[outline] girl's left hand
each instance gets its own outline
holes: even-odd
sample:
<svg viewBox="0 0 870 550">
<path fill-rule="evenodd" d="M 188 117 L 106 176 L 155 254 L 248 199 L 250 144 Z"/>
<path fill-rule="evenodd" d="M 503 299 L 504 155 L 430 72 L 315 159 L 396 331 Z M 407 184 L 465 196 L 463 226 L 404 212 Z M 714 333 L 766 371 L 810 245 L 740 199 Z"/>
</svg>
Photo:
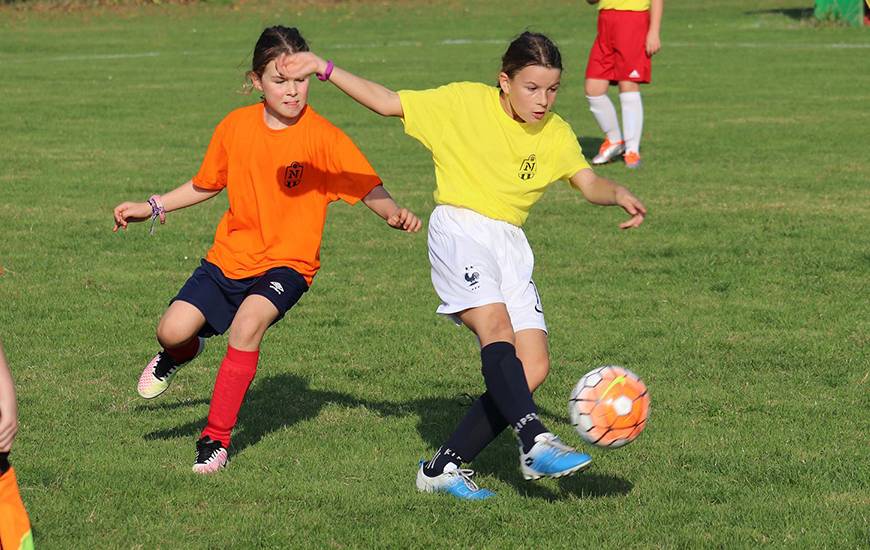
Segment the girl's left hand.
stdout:
<svg viewBox="0 0 870 550">
<path fill-rule="evenodd" d="M 617 190 L 616 197 L 616 204 L 623 208 L 628 214 L 632 216 L 630 220 L 622 223 L 619 227 L 623 229 L 637 228 L 644 220 L 647 210 L 643 203 L 627 189 L 621 187 Z"/>
<path fill-rule="evenodd" d="M 387 224 L 393 228 L 403 230 L 410 233 L 414 233 L 419 231 L 422 225 L 421 220 L 411 211 L 405 208 L 400 208 L 386 220 Z"/>
<path fill-rule="evenodd" d="M 661 47 L 661 43 L 659 35 L 655 33 L 650 32 L 646 38 L 645 47 L 646 52 L 649 57 L 651 57 L 659 51 Z"/>
</svg>

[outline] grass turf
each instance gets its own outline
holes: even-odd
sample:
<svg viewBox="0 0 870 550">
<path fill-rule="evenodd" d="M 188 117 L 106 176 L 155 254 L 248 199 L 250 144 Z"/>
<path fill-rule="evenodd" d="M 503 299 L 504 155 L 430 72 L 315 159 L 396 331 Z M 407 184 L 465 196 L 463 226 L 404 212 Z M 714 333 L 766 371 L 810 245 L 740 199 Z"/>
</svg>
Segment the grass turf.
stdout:
<svg viewBox="0 0 870 550">
<path fill-rule="evenodd" d="M 22 425 L 13 456 L 39 547 L 394 547 L 739 546 L 862 547 L 870 540 L 868 486 L 868 280 L 870 37 L 865 30 L 808 23 L 798 1 L 667 2 L 661 54 L 654 59 L 654 83 L 645 88 L 644 168 L 632 173 L 615 163 L 599 171 L 631 187 L 652 211 L 641 230 L 621 234 L 619 211 L 589 206 L 563 183 L 552 186 L 525 227 L 537 255 L 536 275 L 551 329 L 552 374 L 536 397 L 549 425 L 576 445 L 564 408 L 575 379 L 599 364 L 624 364 L 646 378 L 654 406 L 647 432 L 625 450 L 598 451 L 591 471 L 567 479 L 532 483 L 521 480 L 511 437 L 504 435 L 475 462 L 479 483 L 500 493 L 494 501 L 474 505 L 414 492 L 415 461 L 433 452 L 463 413 L 466 395 L 483 389 L 473 336 L 435 317 L 423 237 L 393 232 L 363 207 L 333 206 L 324 236 L 323 269 L 311 291 L 266 338 L 258 374 L 240 418 L 230 469 L 209 479 L 191 475 L 190 464 L 225 338 L 216 338 L 204 355 L 181 372 L 167 395 L 152 403 L 139 400 L 133 387 L 141 368 L 156 350 L 152 333 L 159 315 L 208 247 L 226 200 L 222 197 L 175 215 L 151 238 L 142 224 L 121 235 L 112 235 L 110 213 L 116 203 L 173 188 L 195 173 L 214 125 L 231 109 L 257 99 L 237 93 L 252 47 L 262 27 L 277 23 L 298 25 L 315 50 L 343 66 L 395 88 L 425 88 L 456 80 L 493 81 L 508 39 L 527 27 L 550 34 L 561 46 L 566 69 L 556 110 L 572 123 L 588 155 L 601 141 L 582 94 L 582 70 L 595 29 L 594 10 L 574 1 L 305 3 L 295 10 L 276 4 L 89 8 L 72 12 L 0 8 L 0 267 L 0 327 L 18 385 Z M 329 85 L 314 83 L 310 103 L 357 140 L 398 200 L 425 216 L 432 208 L 433 171 L 426 150 L 404 135 L 400 123 L 370 114 Z"/>
</svg>

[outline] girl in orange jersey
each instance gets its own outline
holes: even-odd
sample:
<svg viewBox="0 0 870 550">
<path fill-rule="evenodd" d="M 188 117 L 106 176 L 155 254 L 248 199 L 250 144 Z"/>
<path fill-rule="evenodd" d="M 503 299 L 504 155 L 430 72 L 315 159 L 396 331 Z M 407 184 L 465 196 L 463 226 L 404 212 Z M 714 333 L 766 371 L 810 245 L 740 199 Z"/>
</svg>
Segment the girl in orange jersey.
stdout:
<svg viewBox="0 0 870 550">
<path fill-rule="evenodd" d="M 591 457 L 563 444 L 540 420 L 531 392 L 541 384 L 549 371 L 547 332 L 541 301 L 532 277 L 534 257 L 521 227 L 530 210 L 551 183 L 566 179 L 593 204 L 621 206 L 631 217 L 619 226 L 626 229 L 641 225 L 646 211 L 642 203 L 625 188 L 594 174 L 583 157 L 576 136 L 567 123 L 551 111 L 559 87 L 562 68 L 560 50 L 544 35 L 525 32 L 512 42 L 503 56 L 497 86 L 466 82 L 451 83 L 433 90 L 396 92 L 335 67 L 333 63 L 308 52 L 280 58 L 279 69 L 291 79 L 315 73 L 329 74 L 333 83 L 358 102 L 382 115 L 401 117 L 406 132 L 432 152 L 436 176 L 435 208 L 429 220 L 428 243 L 432 281 L 441 303 L 437 311 L 466 325 L 477 336 L 486 391 L 471 407 L 459 425 L 430 461 L 420 464 L 415 482 L 419 491 L 447 493 L 461 499 L 477 500 L 492 497 L 493 492 L 478 487 L 471 479 L 472 471 L 462 468 L 507 427 L 512 426 L 520 445 L 520 470 L 526 479 L 566 476 L 590 465 Z"/>
<path fill-rule="evenodd" d="M 289 79 L 278 73 L 275 61 L 280 55 L 308 51 L 308 45 L 296 29 L 278 26 L 264 29 L 254 49 L 250 78 L 254 88 L 262 93 L 263 101 L 231 112 L 217 126 L 199 171 L 190 181 L 162 196 L 153 196 L 146 202 L 123 202 L 114 209 L 115 231 L 133 221 L 165 221 L 165 213 L 198 204 L 226 189 L 230 206 L 218 225 L 213 246 L 163 314 L 157 328 L 157 339 L 162 348 L 143 370 L 138 383 L 138 394 L 150 400 L 165 391 L 179 368 L 201 352 L 207 337 L 229 331 L 228 348 L 217 375 L 207 422 L 198 441 L 194 472 L 213 473 L 227 465 L 230 439 L 245 394 L 255 374 L 261 341 L 268 327 L 283 317 L 308 289 L 320 266 L 319 252 L 328 204 L 339 199 L 352 204 L 360 200 L 393 228 L 416 233 L 422 225 L 417 216 L 395 203 L 368 161 L 347 136 L 308 105 L 309 77 Z"/>
<path fill-rule="evenodd" d="M 2 342 L 0 345 L 0 548 L 18 550 L 33 549 L 32 534 L 28 515 L 21 500 L 14 468 L 10 465 L 8 457 L 19 426 L 16 395 L 13 380 L 3 350 Z"/>
</svg>

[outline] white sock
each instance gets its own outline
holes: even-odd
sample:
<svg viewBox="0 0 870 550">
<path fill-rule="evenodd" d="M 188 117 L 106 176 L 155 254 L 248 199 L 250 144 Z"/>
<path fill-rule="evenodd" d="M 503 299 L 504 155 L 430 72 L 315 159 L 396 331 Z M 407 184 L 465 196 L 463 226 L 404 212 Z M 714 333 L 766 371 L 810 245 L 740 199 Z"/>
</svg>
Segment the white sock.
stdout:
<svg viewBox="0 0 870 550">
<path fill-rule="evenodd" d="M 586 96 L 590 106 L 590 110 L 593 114 L 601 129 L 611 143 L 622 141 L 622 137 L 615 107 L 607 94 L 597 96 Z"/>
<path fill-rule="evenodd" d="M 640 92 L 624 92 L 619 94 L 622 113 L 623 127 L 626 144 L 626 152 L 630 152 L 639 153 L 639 149 L 643 126 L 643 107 Z"/>
</svg>

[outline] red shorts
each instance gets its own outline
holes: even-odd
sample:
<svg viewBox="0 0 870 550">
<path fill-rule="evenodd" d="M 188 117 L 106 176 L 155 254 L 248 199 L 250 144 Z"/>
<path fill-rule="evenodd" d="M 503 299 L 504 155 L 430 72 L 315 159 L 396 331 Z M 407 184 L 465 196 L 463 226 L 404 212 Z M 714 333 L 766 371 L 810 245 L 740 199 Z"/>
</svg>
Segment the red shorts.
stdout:
<svg viewBox="0 0 870 550">
<path fill-rule="evenodd" d="M 585 75 L 586 79 L 596 79 L 609 80 L 612 84 L 621 81 L 629 81 L 648 84 L 651 80 L 651 59 L 646 53 L 646 38 L 649 30 L 650 16 L 648 11 L 601 10 L 598 15 L 597 37 L 591 49 Z"/>
</svg>

